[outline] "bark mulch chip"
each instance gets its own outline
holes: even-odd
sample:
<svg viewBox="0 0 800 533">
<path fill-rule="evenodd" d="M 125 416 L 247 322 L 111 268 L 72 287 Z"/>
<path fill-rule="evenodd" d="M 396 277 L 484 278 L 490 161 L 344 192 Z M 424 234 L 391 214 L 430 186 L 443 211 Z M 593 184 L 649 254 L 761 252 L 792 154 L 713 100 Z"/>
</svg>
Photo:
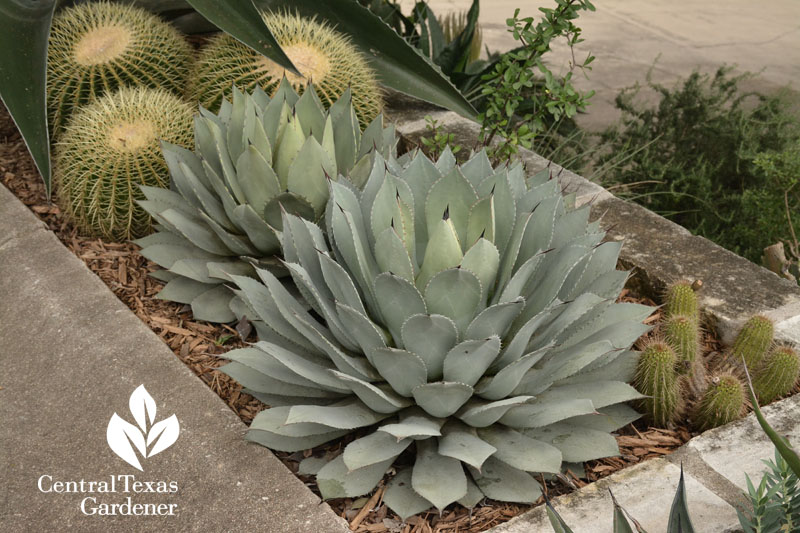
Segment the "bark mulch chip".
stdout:
<svg viewBox="0 0 800 533">
<path fill-rule="evenodd" d="M 157 266 L 139 255 L 137 246 L 130 243 L 113 243 L 80 235 L 64 217 L 56 204 L 46 200 L 44 185 L 21 138 L 5 109 L 0 104 L 0 180 L 53 231 L 62 242 L 78 257 L 146 324 L 248 425 L 265 405 L 242 391 L 240 385 L 215 369 L 226 362 L 218 356 L 245 344 L 233 327 L 194 321 L 188 306 L 156 299 L 162 283 L 148 276 Z M 334 511 L 349 522 L 352 530 L 358 533 L 477 533 L 504 522 L 543 502 L 543 497 L 533 505 L 512 504 L 486 500 L 471 510 L 457 505 L 448 507 L 441 515 L 436 511 L 421 514 L 403 521 L 383 504 L 383 483 L 376 492 L 366 498 L 329 500 Z M 548 498 L 569 492 L 632 464 L 671 453 L 692 436 L 684 425 L 669 430 L 648 427 L 639 421 L 616 432 L 621 455 L 587 463 L 583 479 L 570 473 L 543 482 Z M 275 453 L 296 474 L 299 462 L 306 456 L 331 456 L 337 454 L 352 437 L 297 454 Z M 654 305 L 652 301 L 640 298 L 626 290 L 620 300 Z M 300 476 L 313 491 L 318 492 L 312 478 Z M 657 312 L 649 321 L 659 320 Z M 706 343 L 717 342 L 708 337 Z"/>
</svg>

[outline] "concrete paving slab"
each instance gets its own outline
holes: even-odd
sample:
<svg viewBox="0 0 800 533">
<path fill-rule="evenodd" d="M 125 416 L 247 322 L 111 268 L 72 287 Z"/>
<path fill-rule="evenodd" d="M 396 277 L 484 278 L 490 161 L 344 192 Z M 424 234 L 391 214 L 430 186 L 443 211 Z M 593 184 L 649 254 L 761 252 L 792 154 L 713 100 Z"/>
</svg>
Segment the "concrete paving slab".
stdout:
<svg viewBox="0 0 800 533">
<path fill-rule="evenodd" d="M 653 459 L 621 471 L 570 494 L 553 499 L 553 506 L 575 533 L 596 533 L 613 531 L 613 505 L 608 489 L 612 489 L 616 500 L 648 531 L 665 531 L 670 509 L 680 476 L 680 468 L 662 459 Z M 697 533 L 726 533 L 738 530 L 738 520 L 735 509 L 713 493 L 692 476 L 685 474 L 688 506 Z M 552 531 L 544 506 L 540 506 L 501 525 L 490 529 L 489 533 L 543 533 Z"/>
<path fill-rule="evenodd" d="M 774 0 L 764 5 L 745 0 L 708 0 L 700 3 L 690 0 L 676 0 L 669 2 L 654 2 L 646 0 L 595 0 L 596 12 L 581 12 L 577 23 L 585 40 L 576 47 L 575 56 L 582 60 L 589 52 L 597 57 L 587 78 L 579 73 L 575 77 L 575 86 L 582 90 L 597 90 L 586 113 L 578 117 L 578 123 L 589 129 L 603 129 L 620 117 L 613 103 L 619 90 L 644 81 L 651 67 L 653 81 L 671 86 L 695 70 L 712 73 L 723 64 L 735 65 L 738 73 L 747 71 L 759 73 L 759 77 L 744 85 L 745 89 L 771 93 L 789 84 L 793 84 L 795 99 L 800 100 L 800 27 L 800 3 L 793 0 Z M 483 42 L 492 50 L 506 50 L 516 45 L 504 22 L 518 6 L 522 16 L 540 17 L 539 7 L 555 7 L 553 0 L 536 0 L 522 3 L 517 0 L 484 0 L 481 4 L 480 22 L 484 33 Z M 556 43 L 547 59 L 556 73 L 565 72 L 572 57 L 567 45 Z M 427 0 L 436 14 L 467 10 L 471 4 L 471 0 Z M 401 0 L 405 13 L 416 0 Z M 655 94 L 642 92 L 646 101 L 655 101 Z"/>
<path fill-rule="evenodd" d="M 686 446 L 687 450 L 696 452 L 703 461 L 713 469 L 743 490 L 747 490 L 746 475 L 757 486 L 766 468 L 762 460 L 774 460 L 774 446 L 762 430 L 752 413 L 743 419 L 719 428 L 708 431 L 690 441 Z M 780 434 L 785 436 L 797 448 L 800 444 L 800 396 L 797 395 L 765 407 L 763 411 L 768 421 Z"/>
<path fill-rule="evenodd" d="M 134 315 L 4 187 L 0 187 L 0 361 L 0 480 L 0 529 L 11 532 L 74 531 L 257 531 L 271 533 L 344 533 L 347 525 L 316 497 L 267 449 L 243 441 L 244 424 Z M 145 429 L 175 414 L 181 430 L 175 444 L 148 459 L 139 458 L 143 472 L 116 456 L 107 443 L 107 427 L 115 412 L 138 432 L 129 404 L 131 395 L 142 383 L 154 400 L 155 414 Z M 125 504 L 128 500 L 141 511 L 173 512 L 157 516 L 99 516 L 103 504 Z M 122 505 L 115 512 L 136 511 Z"/>
</svg>

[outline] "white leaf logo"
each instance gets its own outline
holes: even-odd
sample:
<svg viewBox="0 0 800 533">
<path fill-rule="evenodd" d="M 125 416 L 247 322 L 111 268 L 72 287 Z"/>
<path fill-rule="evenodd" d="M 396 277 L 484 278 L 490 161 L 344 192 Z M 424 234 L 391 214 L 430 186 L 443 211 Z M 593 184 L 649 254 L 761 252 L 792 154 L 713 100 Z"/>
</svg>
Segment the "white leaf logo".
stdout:
<svg viewBox="0 0 800 533">
<path fill-rule="evenodd" d="M 181 428 L 175 414 L 166 419 L 154 424 L 157 409 L 155 401 L 146 390 L 144 385 L 140 385 L 131 395 L 129 402 L 129 408 L 138 427 L 126 421 L 114 413 L 107 427 L 107 441 L 112 451 L 132 466 L 142 471 L 142 466 L 136 452 L 143 458 L 151 457 L 170 447 L 177 439 Z"/>
</svg>

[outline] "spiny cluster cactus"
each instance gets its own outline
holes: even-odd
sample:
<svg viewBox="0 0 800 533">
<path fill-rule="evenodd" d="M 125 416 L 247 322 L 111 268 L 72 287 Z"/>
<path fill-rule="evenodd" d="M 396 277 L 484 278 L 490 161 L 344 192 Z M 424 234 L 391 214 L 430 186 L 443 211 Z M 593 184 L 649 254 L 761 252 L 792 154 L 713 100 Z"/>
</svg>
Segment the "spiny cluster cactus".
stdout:
<svg viewBox="0 0 800 533">
<path fill-rule="evenodd" d="M 271 95 L 277 88 L 285 75 L 297 91 L 303 91 L 311 81 L 320 100 L 329 108 L 348 87 L 352 93 L 354 111 L 365 127 L 380 113 L 382 106 L 382 95 L 375 76 L 365 59 L 347 37 L 322 22 L 290 13 L 274 12 L 262 12 L 263 19 L 285 52 L 302 76 L 292 73 L 225 33 L 216 36 L 202 49 L 196 65 L 191 92 L 195 100 L 208 109 L 216 111 L 235 83 L 240 88 L 251 92 L 257 85 Z"/>
<path fill-rule="evenodd" d="M 393 126 L 384 128 L 380 115 L 362 133 L 348 91 L 326 111 L 312 88 L 299 97 L 288 82 L 283 82 L 272 99 L 259 87 L 250 95 L 233 88 L 233 101 L 224 103 L 217 115 L 203 109 L 195 119 L 195 152 L 164 142 L 163 151 L 172 177 L 170 190 L 143 186 L 146 199 L 140 204 L 158 223 L 158 232 L 136 242 L 142 247 L 141 254 L 167 270 L 155 275 L 168 282 L 158 297 L 190 305 L 196 319 L 227 323 L 235 318 L 228 305 L 232 294 L 219 275 L 220 271 L 255 276 L 254 266 L 281 269 L 277 258 L 282 209 L 316 221 L 321 215 L 328 199 L 328 182 L 343 173 L 362 185 L 370 172 L 373 154 L 381 153 L 389 164 L 394 164 L 396 137 Z"/>
<path fill-rule="evenodd" d="M 656 426 L 665 427 L 675 421 L 680 411 L 682 398 L 678 376 L 675 370 L 677 361 L 676 355 L 668 343 L 661 341 L 652 341 L 642 351 L 639 361 L 635 381 L 637 390 L 647 397 L 640 401 L 642 409 Z"/>
<path fill-rule="evenodd" d="M 545 171 L 527 179 L 521 166 L 493 168 L 483 150 L 459 167 L 448 149 L 435 164 L 419 152 L 404 168 L 392 169 L 378 155 L 362 193 L 347 180 L 331 181 L 324 227 L 285 212 L 281 240 L 287 267 L 313 313 L 287 291 L 270 270 L 256 269 L 260 280 L 232 274 L 229 279 L 238 286 L 237 313 L 263 320 L 258 344 L 227 353 L 232 362 L 220 369 L 241 383 L 246 390 L 272 407 L 256 416 L 246 438 L 276 450 L 300 451 L 357 431 L 361 434 L 315 473 L 323 498 L 352 497 L 370 492 L 394 463 L 397 473 L 384 492 L 384 501 L 403 518 L 432 507 L 441 509 L 456 501 L 471 507 L 484 497 L 504 501 L 533 502 L 542 490 L 532 473 L 559 473 L 563 462 L 578 462 L 619 453 L 613 431 L 639 416 L 622 402 L 642 397 L 630 384 L 638 357 L 630 345 L 650 328 L 642 323 L 653 308 L 636 304 L 615 303 L 629 273 L 614 270 L 621 244 L 606 241 L 597 223 L 588 223 L 588 206 L 573 210 L 574 197 L 563 197 L 558 182 Z M 395 461 L 403 452 L 411 455 L 413 464 Z"/>
<path fill-rule="evenodd" d="M 701 431 L 729 423 L 743 416 L 746 406 L 746 399 L 744 385 L 738 377 L 730 373 L 723 373 L 711 378 L 708 386 L 697 404 L 693 419 L 697 427 Z"/>
<path fill-rule="evenodd" d="M 792 391 L 800 376 L 800 359 L 796 350 L 789 346 L 777 346 L 767 356 L 761 368 L 753 379 L 753 386 L 759 401 L 765 404 L 785 395 Z"/>
<path fill-rule="evenodd" d="M 698 299 L 692 284 L 687 281 L 680 281 L 668 286 L 664 298 L 664 318 L 659 327 L 660 340 L 651 343 L 640 358 L 635 381 L 637 389 L 651 397 L 641 402 L 642 407 L 652 423 L 664 427 L 675 421 L 678 417 L 683 405 L 682 397 L 684 390 L 698 389 L 695 383 L 704 381 L 704 369 L 700 355 L 700 313 Z"/>
<path fill-rule="evenodd" d="M 749 319 L 743 326 L 736 338 L 729 354 L 731 359 L 734 364 L 741 364 L 742 359 L 751 371 L 757 370 L 761 365 L 765 357 L 769 351 L 773 343 L 774 329 L 774 323 L 768 318 L 761 315 L 756 315 Z"/>
<path fill-rule="evenodd" d="M 138 186 L 167 187 L 170 176 L 160 148 L 161 139 L 179 146 L 189 146 L 192 138 L 192 106 L 163 89 L 137 88 L 125 87 L 77 110 L 56 146 L 54 157 L 54 179 L 56 184 L 58 203 L 68 217 L 82 233 L 114 240 L 122 240 L 141 236 L 149 232 L 151 225 L 150 217 L 136 202 L 144 198 Z"/>
<path fill-rule="evenodd" d="M 54 17 L 49 39 L 47 73 L 47 96 L 51 133 L 58 134 L 64 128 L 71 113 L 80 106 L 124 86 L 140 86 L 166 89 L 180 96 L 184 93 L 192 59 L 192 48 L 179 32 L 166 22 L 138 7 L 106 2 L 88 2 L 61 10 Z"/>
</svg>

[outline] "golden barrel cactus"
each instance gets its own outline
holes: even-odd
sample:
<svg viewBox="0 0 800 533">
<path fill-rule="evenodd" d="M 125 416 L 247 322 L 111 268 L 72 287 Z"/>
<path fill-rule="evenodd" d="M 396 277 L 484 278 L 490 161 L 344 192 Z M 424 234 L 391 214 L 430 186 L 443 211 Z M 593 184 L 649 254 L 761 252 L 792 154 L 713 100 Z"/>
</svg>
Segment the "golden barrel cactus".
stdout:
<svg viewBox="0 0 800 533">
<path fill-rule="evenodd" d="M 233 85 L 249 93 L 258 85 L 271 96 L 276 91 L 284 75 L 300 94 L 312 81 L 317 94 L 326 108 L 331 106 L 349 86 L 352 93 L 352 104 L 362 126 L 369 124 L 382 110 L 382 97 L 375 75 L 365 59 L 347 37 L 324 23 L 294 14 L 275 12 L 263 12 L 262 17 L 287 55 L 303 76 L 297 76 L 223 32 L 211 39 L 198 58 L 190 92 L 194 100 L 209 110 L 217 111 L 225 98 L 230 98 Z"/>
<path fill-rule="evenodd" d="M 149 232 L 151 223 L 149 215 L 135 201 L 145 198 L 138 185 L 168 187 L 169 173 L 161 149 L 160 140 L 185 147 L 191 146 L 193 139 L 192 131 L 193 107 L 176 96 L 162 89 L 132 88 L 128 87 L 94 101 L 75 112 L 56 145 L 54 160 L 54 175 L 60 207 L 82 233 L 117 240 L 141 236 Z"/>
<path fill-rule="evenodd" d="M 51 133 L 56 136 L 66 124 L 70 114 L 78 107 L 122 86 L 142 86 L 165 89 L 180 95 L 184 93 L 193 55 L 191 47 L 181 34 L 169 24 L 143 9 L 126 5 L 103 2 L 90 2 L 62 10 L 54 17 L 49 41 L 47 77 L 47 98 Z"/>
</svg>

